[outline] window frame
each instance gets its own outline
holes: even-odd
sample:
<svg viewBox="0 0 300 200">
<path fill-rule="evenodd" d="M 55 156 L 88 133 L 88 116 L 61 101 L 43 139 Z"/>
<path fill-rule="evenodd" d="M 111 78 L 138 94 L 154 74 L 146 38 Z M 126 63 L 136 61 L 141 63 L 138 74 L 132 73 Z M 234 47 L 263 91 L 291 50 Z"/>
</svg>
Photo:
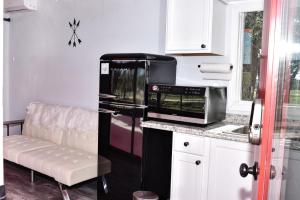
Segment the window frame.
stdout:
<svg viewBox="0 0 300 200">
<path fill-rule="evenodd" d="M 263 11 L 264 5 L 264 0 L 247 0 L 245 1 L 241 1 L 237 3 L 230 4 L 229 11 L 231 15 L 229 19 L 231 19 L 231 27 L 229 31 L 231 32 L 231 53 L 230 60 L 234 67 L 232 73 L 232 78 L 228 86 L 228 96 L 227 113 L 247 115 L 250 115 L 251 109 L 252 101 L 241 100 L 242 86 L 242 74 L 243 66 L 242 62 L 243 56 L 243 49 L 244 17 L 243 13 L 246 12 Z"/>
</svg>

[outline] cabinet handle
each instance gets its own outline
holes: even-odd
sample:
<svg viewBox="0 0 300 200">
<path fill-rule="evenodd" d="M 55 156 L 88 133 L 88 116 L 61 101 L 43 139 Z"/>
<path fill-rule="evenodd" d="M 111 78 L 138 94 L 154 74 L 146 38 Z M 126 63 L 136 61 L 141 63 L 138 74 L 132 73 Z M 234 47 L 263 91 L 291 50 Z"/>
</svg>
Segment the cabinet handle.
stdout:
<svg viewBox="0 0 300 200">
<path fill-rule="evenodd" d="M 198 159 L 195 163 L 196 165 L 200 165 L 201 163 L 200 159 L 199 161 Z"/>
<path fill-rule="evenodd" d="M 201 48 L 206 48 L 206 46 L 207 45 L 203 44 L 202 43 Z"/>
<path fill-rule="evenodd" d="M 184 142 L 184 146 L 186 147 L 189 146 L 189 142 Z"/>
<path fill-rule="evenodd" d="M 254 175 L 253 176 L 255 181 L 256 180 L 257 180 L 259 173 L 258 161 L 257 163 L 256 161 L 252 167 L 248 167 L 248 165 L 244 163 L 241 164 L 240 167 L 239 171 L 241 176 L 245 178 L 246 176 L 247 178 L 248 174 Z"/>
</svg>

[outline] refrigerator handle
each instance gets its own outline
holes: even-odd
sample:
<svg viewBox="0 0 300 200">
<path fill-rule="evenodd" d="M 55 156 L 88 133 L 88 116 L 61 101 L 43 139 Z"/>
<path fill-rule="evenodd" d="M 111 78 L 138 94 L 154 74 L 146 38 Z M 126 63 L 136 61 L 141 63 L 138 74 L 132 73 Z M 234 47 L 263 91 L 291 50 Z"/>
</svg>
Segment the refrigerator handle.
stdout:
<svg viewBox="0 0 300 200">
<path fill-rule="evenodd" d="M 99 95 L 100 98 L 107 99 L 113 99 L 117 98 L 117 96 L 109 94 L 101 93 Z"/>
<path fill-rule="evenodd" d="M 98 110 L 99 113 L 110 114 L 114 114 L 117 112 L 115 111 L 106 109 L 100 108 Z"/>
</svg>

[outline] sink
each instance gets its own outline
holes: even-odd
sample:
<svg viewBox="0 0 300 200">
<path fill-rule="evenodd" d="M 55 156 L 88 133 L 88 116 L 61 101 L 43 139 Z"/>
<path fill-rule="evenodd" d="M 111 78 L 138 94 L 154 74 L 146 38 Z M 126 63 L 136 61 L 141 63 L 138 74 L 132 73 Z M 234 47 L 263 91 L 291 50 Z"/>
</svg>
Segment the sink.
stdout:
<svg viewBox="0 0 300 200">
<path fill-rule="evenodd" d="M 244 134 L 249 134 L 249 126 L 245 126 L 232 130 L 233 133 Z"/>
</svg>

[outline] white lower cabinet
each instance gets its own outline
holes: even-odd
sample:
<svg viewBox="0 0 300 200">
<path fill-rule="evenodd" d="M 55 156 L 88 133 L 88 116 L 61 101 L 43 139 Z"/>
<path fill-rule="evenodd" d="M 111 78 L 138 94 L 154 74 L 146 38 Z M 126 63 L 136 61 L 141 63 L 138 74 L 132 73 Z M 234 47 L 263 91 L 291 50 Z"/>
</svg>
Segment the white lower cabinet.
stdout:
<svg viewBox="0 0 300 200">
<path fill-rule="evenodd" d="M 174 132 L 173 137 L 172 167 L 171 194 L 171 200 L 218 200 L 222 199 L 235 200 L 246 200 L 255 199 L 256 193 L 255 183 L 252 175 L 242 178 L 239 173 L 239 168 L 242 163 L 246 163 L 249 167 L 254 164 L 254 150 L 253 146 L 247 143 L 237 142 L 226 140 L 196 136 Z"/>
<path fill-rule="evenodd" d="M 257 184 L 254 180 L 253 176 L 249 175 L 244 178 L 240 176 L 239 169 L 241 164 L 244 163 L 248 165 L 249 167 L 254 165 L 254 146 L 248 143 L 237 142 L 225 140 L 217 139 L 211 139 L 210 155 L 208 189 L 208 200 L 218 200 L 222 199 L 235 200 L 247 200 L 256 199 L 257 188 L 256 187 Z"/>
<path fill-rule="evenodd" d="M 173 160 L 172 158 L 173 163 L 172 167 L 171 198 L 172 200 L 197 199 L 205 199 L 200 197 L 204 196 L 203 195 L 203 176 L 204 172 L 203 161 L 202 156 L 195 155 L 184 153 L 174 151 L 173 156 Z"/>
<path fill-rule="evenodd" d="M 278 186 L 281 186 L 281 190 L 279 190 L 281 197 L 280 199 L 291 200 L 299 200 L 300 198 L 300 191 L 299 187 L 300 183 L 300 175 L 299 171 L 300 167 L 300 152 L 297 150 L 286 150 L 285 153 L 284 158 L 285 156 L 284 164 L 283 177 L 276 175 L 278 176 L 277 181 L 278 179 L 283 182 Z M 269 196 L 273 196 L 272 195 L 269 191 Z M 276 169 L 278 175 L 278 173 L 279 169 Z M 275 199 L 276 198 L 271 199 L 272 198 L 268 198 L 271 200 Z M 275 165 L 276 167 L 276 163 L 272 163 Z M 271 183 L 275 180 L 272 180 L 271 182 Z M 283 180 L 280 179 L 282 178 Z"/>
<path fill-rule="evenodd" d="M 172 166 L 171 183 L 171 200 L 207 200 L 207 188 L 208 166 L 208 156 L 206 156 L 209 150 L 209 142 L 208 138 L 200 137 L 200 136 L 178 133 L 174 133 L 173 136 Z"/>
</svg>

